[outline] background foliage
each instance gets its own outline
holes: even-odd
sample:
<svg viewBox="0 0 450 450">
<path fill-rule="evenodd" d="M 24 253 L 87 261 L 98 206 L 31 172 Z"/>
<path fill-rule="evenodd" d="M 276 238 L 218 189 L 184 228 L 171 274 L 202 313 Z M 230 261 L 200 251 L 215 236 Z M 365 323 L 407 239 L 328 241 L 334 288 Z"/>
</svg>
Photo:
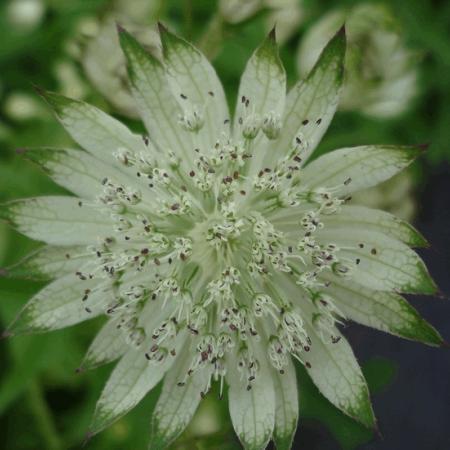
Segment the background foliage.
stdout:
<svg viewBox="0 0 450 450">
<path fill-rule="evenodd" d="M 32 89 L 32 83 L 56 91 L 67 89 L 83 93 L 86 99 L 114 113 L 113 109 L 87 82 L 80 64 L 70 56 L 70 46 L 75 39 L 83 40 L 81 24 L 112 11 L 113 2 L 106 0 L 42 0 L 41 17 L 34 24 L 12 17 L 9 1 L 1 2 L 0 11 L 0 202 L 15 198 L 63 192 L 34 167 L 22 159 L 14 150 L 23 146 L 67 145 L 71 142 Z M 5 450 L 65 449 L 80 448 L 97 398 L 111 368 L 107 366 L 90 373 L 74 373 L 100 322 L 92 321 L 79 326 L 39 336 L 24 336 L 0 341 L 0 423 L 2 446 Z M 450 184 L 436 185 L 435 177 L 448 176 L 447 162 L 450 158 L 450 3 L 443 0 L 396 0 L 388 2 L 403 27 L 408 45 L 423 55 L 419 70 L 419 92 L 408 112 L 393 120 L 371 119 L 355 113 L 338 113 L 319 151 L 365 143 L 431 143 L 428 152 L 415 168 L 416 180 L 415 194 L 419 205 L 431 195 L 443 195 Z M 302 419 L 297 438 L 298 448 L 345 449 L 359 448 L 374 437 L 371 433 L 342 415 L 319 394 L 299 367 L 301 414 Z M 249 55 L 264 36 L 268 11 L 264 9 L 240 24 L 226 25 L 222 30 L 223 43 L 216 56 L 214 63 L 225 86 L 229 101 L 233 105 L 241 72 Z M 175 445 L 175 449 L 239 449 L 233 434 L 224 403 L 218 403 L 212 394 L 199 411 L 197 419 Z M 159 393 L 157 388 L 131 413 L 87 444 L 88 449 L 144 449 L 148 440 L 150 412 Z M 155 14 L 159 19 L 184 36 L 199 42 L 214 21 L 217 1 L 208 0 L 161 1 Z M 303 0 L 304 21 L 281 49 L 290 84 L 297 78 L 295 59 L 298 43 L 307 28 L 332 7 L 337 6 L 335 1 Z M 0 322 L 3 329 L 11 321 L 28 298 L 40 288 L 39 283 L 0 277 Z M 0 224 L 0 267 L 12 264 L 37 245 Z M 377 404 L 377 393 L 395 379 L 397 368 L 386 358 L 363 359 L 361 361 Z M 439 231 L 428 222 L 431 242 L 439 240 Z M 369 343 L 350 327 L 350 339 Z M 387 434 L 385 443 L 375 448 L 396 448 Z M 448 436 L 443 426 L 440 441 L 448 449 Z M 121 119 L 136 127 L 133 121 L 118 114 Z M 416 404 L 416 408 L 430 408 L 429 404 Z M 441 267 L 438 274 L 445 280 L 445 270 Z M 424 215 L 419 206 L 418 219 L 423 221 Z M 445 254 L 449 251 L 438 244 L 439 251 Z M 445 412 L 450 415 L 450 398 Z M 448 199 L 439 205 L 449 207 Z M 400 419 L 396 425 L 401 431 L 402 423 Z M 424 186 L 436 186 L 432 191 Z M 348 5 L 356 2 L 339 2 Z"/>
</svg>

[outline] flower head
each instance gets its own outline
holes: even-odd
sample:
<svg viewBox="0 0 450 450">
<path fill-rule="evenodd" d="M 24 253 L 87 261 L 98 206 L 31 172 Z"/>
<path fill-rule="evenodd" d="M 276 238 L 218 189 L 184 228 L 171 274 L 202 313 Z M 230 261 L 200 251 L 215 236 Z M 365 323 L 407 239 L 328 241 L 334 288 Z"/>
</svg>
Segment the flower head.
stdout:
<svg viewBox="0 0 450 450">
<path fill-rule="evenodd" d="M 25 151 L 25 155 L 42 166 L 56 182 L 73 192 L 75 196 L 38 197 L 5 204 L 1 214 L 27 236 L 48 243 L 10 273 L 30 273 L 55 280 L 32 298 L 10 330 L 11 334 L 65 327 L 102 314 L 109 318 L 92 344 L 82 365 L 86 369 L 120 358 L 98 402 L 90 432 L 96 433 L 130 410 L 163 378 L 163 390 L 153 415 L 152 449 L 167 447 L 188 424 L 202 398 L 217 381 L 221 395 L 228 384 L 228 399 L 233 426 L 246 449 L 263 449 L 271 438 L 281 450 L 290 448 L 298 417 L 297 389 L 293 359 L 303 364 L 322 393 L 337 407 L 368 426 L 375 425 L 367 387 L 354 355 L 338 328 L 347 319 L 433 345 L 442 343 L 439 334 L 418 315 L 399 293 L 433 293 L 436 289 L 421 260 L 409 247 L 425 245 L 425 241 L 411 226 L 386 213 L 348 204 L 352 192 L 382 182 L 410 164 L 420 151 L 420 147 L 368 146 L 336 150 L 305 165 L 329 124 L 337 106 L 342 83 L 346 33 L 342 30 L 330 41 L 307 78 L 295 85 L 286 97 L 286 78 L 272 31 L 251 57 L 242 76 L 234 118 L 230 117 L 222 86 L 207 59 L 190 44 L 160 26 L 164 60 L 160 61 L 146 52 L 132 36 L 119 27 L 119 39 L 127 60 L 132 90 L 149 135 L 140 136 L 92 106 L 48 92 L 43 94 L 70 135 L 85 150 L 44 148 Z"/>
</svg>

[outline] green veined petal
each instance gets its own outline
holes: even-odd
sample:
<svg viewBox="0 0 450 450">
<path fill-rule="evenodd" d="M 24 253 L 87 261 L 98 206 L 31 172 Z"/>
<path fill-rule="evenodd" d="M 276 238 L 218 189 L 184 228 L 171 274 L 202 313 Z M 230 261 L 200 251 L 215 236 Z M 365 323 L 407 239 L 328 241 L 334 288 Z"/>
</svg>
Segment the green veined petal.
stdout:
<svg viewBox="0 0 450 450">
<path fill-rule="evenodd" d="M 115 164 L 120 165 L 116 161 L 114 155 L 117 151 L 124 150 L 133 152 L 149 152 L 142 137 L 135 135 L 122 123 L 93 106 L 81 101 L 71 99 L 55 93 L 47 92 L 41 92 L 46 101 L 52 106 L 58 118 L 66 130 L 79 145 L 96 157 L 110 164 L 114 162 Z"/>
<path fill-rule="evenodd" d="M 364 146 L 339 149 L 324 155 L 313 161 L 304 168 L 302 182 L 311 189 L 320 187 L 337 188 L 332 192 L 336 195 L 346 195 L 358 190 L 376 185 L 388 179 L 408 166 L 423 151 L 420 147 L 380 145 L 376 146 Z"/>
<path fill-rule="evenodd" d="M 342 28 L 328 44 L 323 51 L 318 61 L 306 79 L 298 82 L 288 93 L 283 121 L 283 131 L 279 138 L 272 146 L 272 150 L 277 153 L 282 152 L 286 154 L 296 142 L 302 150 L 302 158 L 305 162 L 317 146 L 328 127 L 335 113 L 338 103 L 343 80 L 345 51 L 346 47 L 345 32 Z"/>
<path fill-rule="evenodd" d="M 127 350 L 136 348 L 132 342 L 128 340 L 125 330 L 120 325 L 120 317 L 113 317 L 105 324 L 92 343 L 81 365 L 81 370 L 90 369 L 114 360 L 122 356 Z M 154 302 L 147 302 L 140 313 L 137 326 L 142 329 L 147 337 L 152 335 L 154 331 L 162 322 L 168 318 L 175 308 L 175 304 L 171 302 L 167 303 L 163 309 L 161 306 L 155 306 Z M 123 283 L 121 287 L 125 291 L 147 280 L 148 278 L 148 273 L 142 273 L 138 276 L 134 273 L 127 272 L 122 278 Z"/>
<path fill-rule="evenodd" d="M 132 183 L 136 184 L 136 180 L 126 175 L 112 166 L 115 158 L 111 157 L 109 163 L 106 163 L 81 150 L 71 149 L 38 148 L 24 150 L 24 156 L 28 159 L 42 167 L 55 182 L 69 190 L 81 198 L 94 199 L 100 195 L 103 190 L 102 181 L 106 178 L 126 186 Z"/>
<path fill-rule="evenodd" d="M 341 249 L 339 253 L 345 265 L 345 258 L 355 265 L 351 275 L 353 280 L 359 284 L 377 290 L 411 293 L 434 294 L 437 289 L 435 284 L 429 274 L 424 263 L 416 253 L 403 243 L 378 232 L 359 229 L 354 229 L 350 232 L 342 229 L 325 228 L 317 234 L 326 241 L 334 243 Z"/>
<path fill-rule="evenodd" d="M 30 299 L 17 318 L 7 330 L 13 334 L 54 330 L 70 326 L 97 316 L 102 313 L 108 297 L 111 293 L 109 284 L 93 279 L 89 279 L 82 281 L 74 274 L 69 274 L 50 283 Z M 87 300 L 82 301 L 88 291 L 89 295 Z"/>
<path fill-rule="evenodd" d="M 333 284 L 330 292 L 338 307 L 348 318 L 361 324 L 405 338 L 436 346 L 442 345 L 443 340 L 439 333 L 426 321 L 419 314 L 404 298 L 397 294 L 372 290 L 347 280 L 329 274 L 322 277 Z"/>
<path fill-rule="evenodd" d="M 96 243 L 100 239 L 104 238 L 112 234 L 114 230 L 111 219 L 100 211 L 85 204 L 75 197 L 53 196 L 46 196 L 13 201 L 0 206 L 0 218 L 4 219 L 14 226 L 23 234 L 33 239 L 41 241 L 54 245 L 68 246 L 90 244 Z"/>
<path fill-rule="evenodd" d="M 286 93 L 286 76 L 284 68 L 278 54 L 278 49 L 275 39 L 275 33 L 273 30 L 269 35 L 255 51 L 247 63 L 246 67 L 241 77 L 234 121 L 234 133 L 237 138 L 242 139 L 241 130 L 245 126 L 246 118 L 256 114 L 262 123 L 267 114 L 272 113 L 276 114 L 280 123 L 283 115 Z"/>
<path fill-rule="evenodd" d="M 173 151 L 181 158 L 187 158 L 188 161 L 193 159 L 193 143 L 191 134 L 183 129 L 178 123 L 178 117 L 182 110 L 171 92 L 163 65 L 152 55 L 147 52 L 130 34 L 123 29 L 119 29 L 120 42 L 128 64 L 128 71 L 132 87 L 133 94 L 151 139 L 155 146 L 161 151 L 165 152 L 169 149 Z"/>
<path fill-rule="evenodd" d="M 91 434 L 97 433 L 110 425 L 124 415 L 141 401 L 144 396 L 162 379 L 164 375 L 172 366 L 176 358 L 169 353 L 164 361 L 157 363 L 149 362 L 145 356 L 144 345 L 140 348 L 136 349 L 130 349 L 121 359 L 114 369 L 98 401 L 93 419 L 89 429 Z M 174 345 L 176 355 L 178 354 L 182 342 L 185 337 L 185 333 L 180 333 L 176 338 Z"/>
<path fill-rule="evenodd" d="M 369 428 L 375 428 L 375 419 L 371 405 L 368 388 L 366 382 L 349 344 L 336 330 L 335 336 L 341 338 L 337 343 L 325 342 L 311 330 L 307 330 L 312 342 L 308 353 L 304 357 L 308 372 L 317 388 L 329 401 L 349 416 L 357 420 Z"/>
<path fill-rule="evenodd" d="M 165 377 L 162 391 L 154 412 L 152 418 L 152 431 L 149 449 L 156 450 L 162 450 L 168 447 L 184 430 L 190 422 L 201 400 L 201 394 L 205 391 L 210 373 L 209 368 L 201 368 L 190 376 L 186 377 L 191 361 L 195 354 L 193 347 L 189 348 L 189 343 L 187 343 L 182 351 L 182 354 Z"/>
<path fill-rule="evenodd" d="M 242 379 L 237 370 L 237 361 L 232 362 L 227 373 L 227 378 L 229 386 L 228 394 L 230 415 L 234 429 L 240 440 L 245 450 L 264 450 L 271 438 L 275 423 L 275 394 L 273 382 L 269 369 L 264 363 L 263 358 L 260 358 L 260 367 L 256 379 L 252 382 L 251 389 L 248 389 L 246 380 Z"/>
<path fill-rule="evenodd" d="M 362 229 L 369 231 L 377 231 L 399 240 L 412 247 L 426 247 L 428 244 L 426 240 L 413 226 L 389 213 L 379 210 L 357 205 L 341 205 L 339 213 L 331 215 L 323 215 L 321 218 L 326 228 L 331 227 L 335 229 L 339 228 L 346 229 L 350 235 L 353 229 L 357 230 Z"/>
<path fill-rule="evenodd" d="M 98 333 L 92 342 L 82 363 L 80 369 L 83 370 L 88 370 L 110 362 L 122 357 L 125 352 L 130 349 L 130 345 L 126 342 L 124 334 L 117 328 L 117 321 L 110 319 L 102 328 Z"/>
<path fill-rule="evenodd" d="M 194 107 L 204 114 L 204 125 L 198 134 L 206 149 L 215 143 L 222 129 L 228 133 L 229 125 L 223 122 L 230 119 L 229 113 L 222 85 L 214 69 L 202 53 L 185 40 L 173 34 L 160 25 L 160 33 L 168 79 L 173 93 L 183 110 L 188 110 Z"/>
<path fill-rule="evenodd" d="M 50 280 L 61 277 L 70 273 L 74 273 L 79 270 L 92 259 L 92 254 L 83 246 L 64 247 L 48 246 L 44 246 L 33 252 L 17 263 L 6 269 L 7 275 L 13 277 L 34 279 L 35 280 Z"/>
<path fill-rule="evenodd" d="M 295 369 L 291 359 L 288 364 L 284 369 L 284 373 L 280 374 L 279 372 L 273 371 L 273 380 L 275 395 L 275 423 L 273 440 L 274 440 L 277 450 L 290 450 L 292 446 L 293 441 L 297 427 L 298 417 L 298 400 L 297 383 Z"/>
</svg>

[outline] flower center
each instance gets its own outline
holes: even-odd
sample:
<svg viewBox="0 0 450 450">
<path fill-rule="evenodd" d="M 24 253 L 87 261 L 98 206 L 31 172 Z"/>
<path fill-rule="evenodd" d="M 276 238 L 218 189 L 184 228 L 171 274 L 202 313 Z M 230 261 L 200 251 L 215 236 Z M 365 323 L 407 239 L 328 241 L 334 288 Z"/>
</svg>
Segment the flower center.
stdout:
<svg viewBox="0 0 450 450">
<path fill-rule="evenodd" d="M 301 184 L 300 156 L 305 140 L 297 136 L 290 155 L 271 165 L 256 170 L 257 148 L 254 135 L 237 143 L 223 134 L 207 157 L 197 148 L 191 167 L 187 168 L 172 155 L 160 165 L 148 156 L 118 151 L 116 156 L 127 172 L 137 178 L 134 187 L 116 182 L 113 178 L 104 180 L 104 191 L 99 200 L 117 222 L 116 235 L 95 248 L 98 264 L 93 273 L 102 272 L 113 279 L 117 296 L 107 307 L 106 314 L 117 317 L 118 325 L 135 345 L 149 345 L 146 357 L 159 364 L 175 351 L 177 337 L 183 330 L 197 340 L 197 354 L 192 361 L 186 377 L 202 367 L 211 367 L 216 378 L 225 374 L 225 354 L 232 350 L 237 358 L 239 368 L 250 387 L 258 372 L 258 359 L 253 350 L 262 337 L 267 343 L 267 357 L 281 373 L 290 353 L 308 366 L 304 356 L 311 344 L 304 318 L 308 315 L 321 334 L 336 339 L 333 335 L 335 323 L 342 315 L 324 292 L 328 284 L 321 276 L 328 271 L 340 276 L 348 276 L 353 264 L 339 256 L 340 248 L 321 237 L 325 217 L 337 212 L 343 200 L 333 196 L 332 192 L 320 189 L 309 190 Z M 146 324 L 156 312 L 161 316 L 150 335 Z M 278 127 L 275 116 L 265 121 L 267 133 Z M 292 286 L 288 296 L 277 289 L 279 285 Z M 302 297 L 302 309 L 289 296 Z M 194 114 L 185 124 L 194 126 Z M 91 273 L 79 272 L 82 277 L 89 278 Z"/>
</svg>

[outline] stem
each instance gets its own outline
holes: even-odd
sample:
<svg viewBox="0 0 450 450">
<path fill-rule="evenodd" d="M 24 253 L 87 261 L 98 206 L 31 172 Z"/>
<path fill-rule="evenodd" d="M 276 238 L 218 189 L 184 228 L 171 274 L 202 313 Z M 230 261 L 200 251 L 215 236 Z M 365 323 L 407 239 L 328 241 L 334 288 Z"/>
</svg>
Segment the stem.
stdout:
<svg viewBox="0 0 450 450">
<path fill-rule="evenodd" d="M 43 395 L 41 387 L 38 381 L 34 380 L 29 384 L 27 395 L 30 409 L 35 419 L 38 428 L 45 443 L 45 448 L 48 450 L 62 450 L 62 445 L 61 440 L 57 432 L 52 415 Z"/>
</svg>

